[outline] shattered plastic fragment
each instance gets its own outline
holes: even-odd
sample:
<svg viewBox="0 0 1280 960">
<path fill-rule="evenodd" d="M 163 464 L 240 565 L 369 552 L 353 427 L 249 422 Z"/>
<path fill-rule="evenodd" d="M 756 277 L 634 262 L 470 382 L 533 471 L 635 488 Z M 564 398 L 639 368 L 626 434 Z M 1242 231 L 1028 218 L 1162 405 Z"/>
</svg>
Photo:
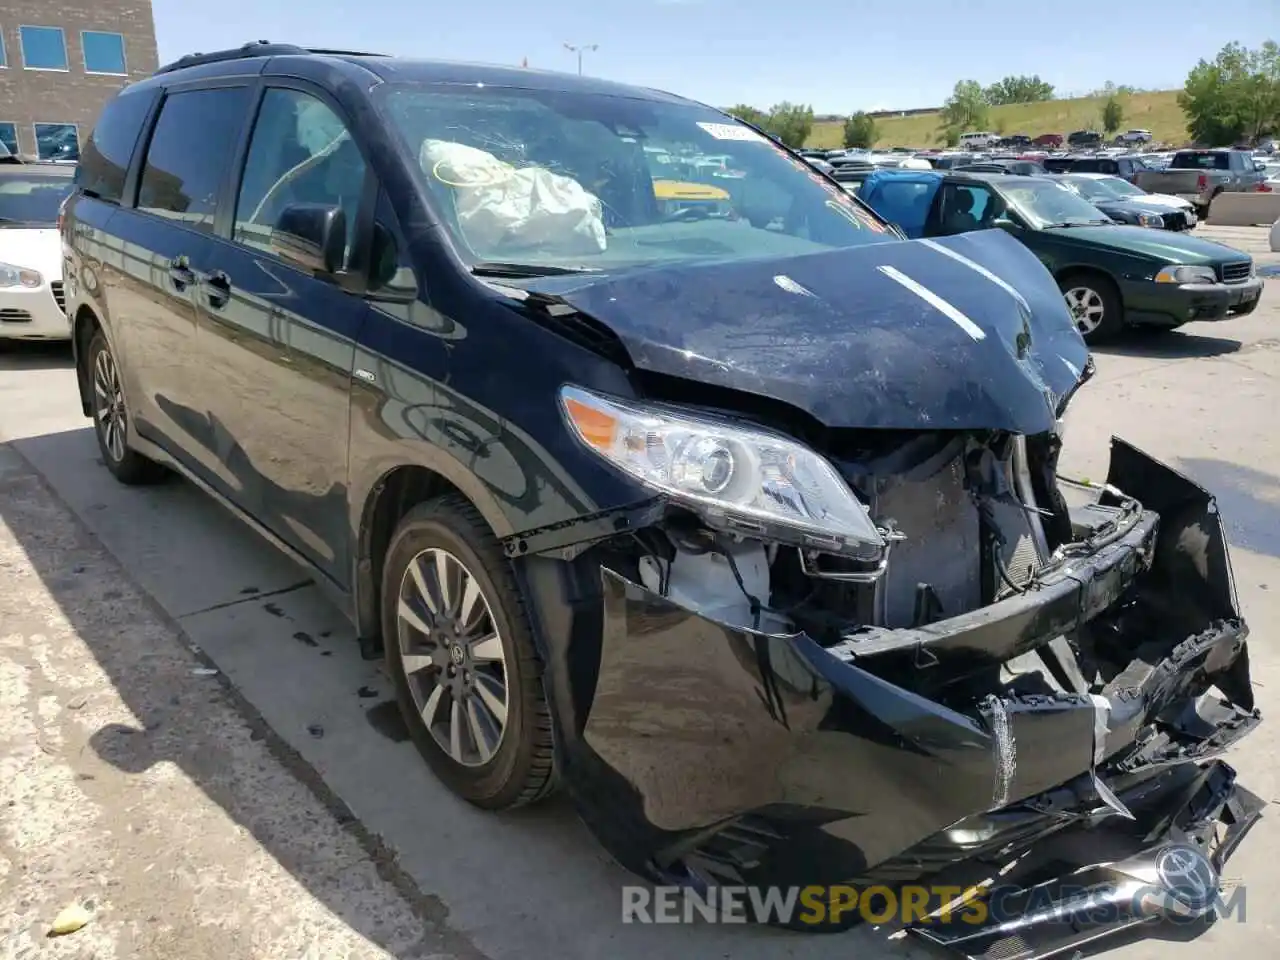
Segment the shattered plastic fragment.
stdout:
<svg viewBox="0 0 1280 960">
<path fill-rule="evenodd" d="M 1003 701 L 993 696 L 987 701 L 990 712 L 993 738 L 995 743 L 995 778 L 992 809 L 998 809 L 1007 805 L 1016 769 L 1016 760 L 1015 745 L 1007 712 Z"/>
</svg>

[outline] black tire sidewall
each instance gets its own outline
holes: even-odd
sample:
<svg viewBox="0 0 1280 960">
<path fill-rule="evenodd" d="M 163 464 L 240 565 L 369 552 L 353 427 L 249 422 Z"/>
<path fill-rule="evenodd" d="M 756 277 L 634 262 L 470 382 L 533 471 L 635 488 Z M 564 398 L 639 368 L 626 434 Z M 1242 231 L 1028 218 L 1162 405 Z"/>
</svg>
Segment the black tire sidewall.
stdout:
<svg viewBox="0 0 1280 960">
<path fill-rule="evenodd" d="M 456 794 L 477 805 L 499 809 L 514 804 L 519 796 L 536 746 L 532 741 L 533 711 L 519 643 L 532 641 L 522 607 L 511 603 L 482 553 L 489 552 L 472 545 L 478 533 L 466 519 L 449 511 L 445 504 L 438 502 L 420 505 L 404 517 L 389 546 L 382 578 L 382 625 L 385 661 L 396 688 L 397 699 L 413 742 L 437 777 Z M 469 769 L 455 762 L 437 743 L 418 713 L 402 664 L 399 646 L 397 607 L 402 579 L 412 558 L 432 547 L 444 549 L 459 559 L 476 579 L 489 606 L 503 646 L 508 694 L 508 718 L 502 741 L 494 756 L 485 765 Z"/>
</svg>

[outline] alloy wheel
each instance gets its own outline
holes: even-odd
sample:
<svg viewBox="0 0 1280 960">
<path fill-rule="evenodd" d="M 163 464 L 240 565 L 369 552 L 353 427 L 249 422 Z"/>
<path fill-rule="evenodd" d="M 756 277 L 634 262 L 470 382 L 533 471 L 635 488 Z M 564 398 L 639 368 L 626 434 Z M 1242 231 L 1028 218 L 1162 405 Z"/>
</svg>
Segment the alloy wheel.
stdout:
<svg viewBox="0 0 1280 960">
<path fill-rule="evenodd" d="M 1095 331 L 1102 324 L 1105 314 L 1105 305 L 1100 293 L 1089 287 L 1077 286 L 1065 291 L 1064 296 L 1077 328 L 1082 335 L 1087 335 Z"/>
<path fill-rule="evenodd" d="M 117 367 L 109 350 L 103 349 L 96 354 L 93 380 L 96 417 L 104 445 L 112 459 L 118 463 L 123 460 L 126 450 L 127 413 Z"/>
<path fill-rule="evenodd" d="M 456 556 L 441 548 L 430 548 L 413 557 L 401 580 L 397 612 L 397 629 L 400 659 L 414 704 L 436 743 L 454 762 L 467 767 L 481 767 L 495 755 L 506 732 L 509 697 L 504 647 L 489 603 L 476 576 Z"/>
</svg>

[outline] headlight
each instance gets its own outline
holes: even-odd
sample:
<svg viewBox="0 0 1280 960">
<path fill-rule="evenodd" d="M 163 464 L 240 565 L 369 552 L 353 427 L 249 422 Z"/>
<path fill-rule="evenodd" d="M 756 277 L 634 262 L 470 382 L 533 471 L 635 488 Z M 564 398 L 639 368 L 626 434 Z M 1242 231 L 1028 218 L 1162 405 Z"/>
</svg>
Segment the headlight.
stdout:
<svg viewBox="0 0 1280 960">
<path fill-rule="evenodd" d="M 1218 280 L 1213 268 L 1198 266 L 1170 266 L 1162 269 L 1155 275 L 1155 282 L 1160 283 L 1178 284 L 1189 283 L 1214 283 Z"/>
<path fill-rule="evenodd" d="M 884 547 L 884 540 L 863 506 L 829 462 L 812 451 L 788 438 L 762 430 L 669 410 L 608 399 L 572 386 L 561 390 L 562 413 L 578 438 L 612 465 L 652 487 L 697 509 L 713 526 L 717 520 L 760 526 L 776 524 L 801 532 L 812 545 L 837 550 L 854 545 Z"/>
<path fill-rule="evenodd" d="M 1151 228 L 1163 228 L 1164 224 L 1163 218 L 1159 215 L 1153 214 L 1138 214 L 1138 225 Z"/>
<path fill-rule="evenodd" d="M 42 286 L 43 278 L 39 272 L 0 262 L 0 287 L 14 287 L 21 286 L 31 288 L 36 288 Z"/>
</svg>

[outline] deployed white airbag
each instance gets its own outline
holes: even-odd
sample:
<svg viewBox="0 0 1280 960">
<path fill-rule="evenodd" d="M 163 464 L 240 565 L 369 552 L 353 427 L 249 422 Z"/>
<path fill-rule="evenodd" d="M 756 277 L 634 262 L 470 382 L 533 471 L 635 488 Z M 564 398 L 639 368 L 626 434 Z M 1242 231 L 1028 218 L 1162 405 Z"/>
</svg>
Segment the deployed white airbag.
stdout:
<svg viewBox="0 0 1280 960">
<path fill-rule="evenodd" d="M 478 148 L 455 142 L 427 139 L 422 144 L 419 161 L 427 176 L 451 188 L 459 226 L 470 246 L 487 254 L 501 247 L 529 247 L 570 254 L 602 253 L 607 246 L 601 201 L 575 180 L 538 166 L 517 168 Z"/>
</svg>

